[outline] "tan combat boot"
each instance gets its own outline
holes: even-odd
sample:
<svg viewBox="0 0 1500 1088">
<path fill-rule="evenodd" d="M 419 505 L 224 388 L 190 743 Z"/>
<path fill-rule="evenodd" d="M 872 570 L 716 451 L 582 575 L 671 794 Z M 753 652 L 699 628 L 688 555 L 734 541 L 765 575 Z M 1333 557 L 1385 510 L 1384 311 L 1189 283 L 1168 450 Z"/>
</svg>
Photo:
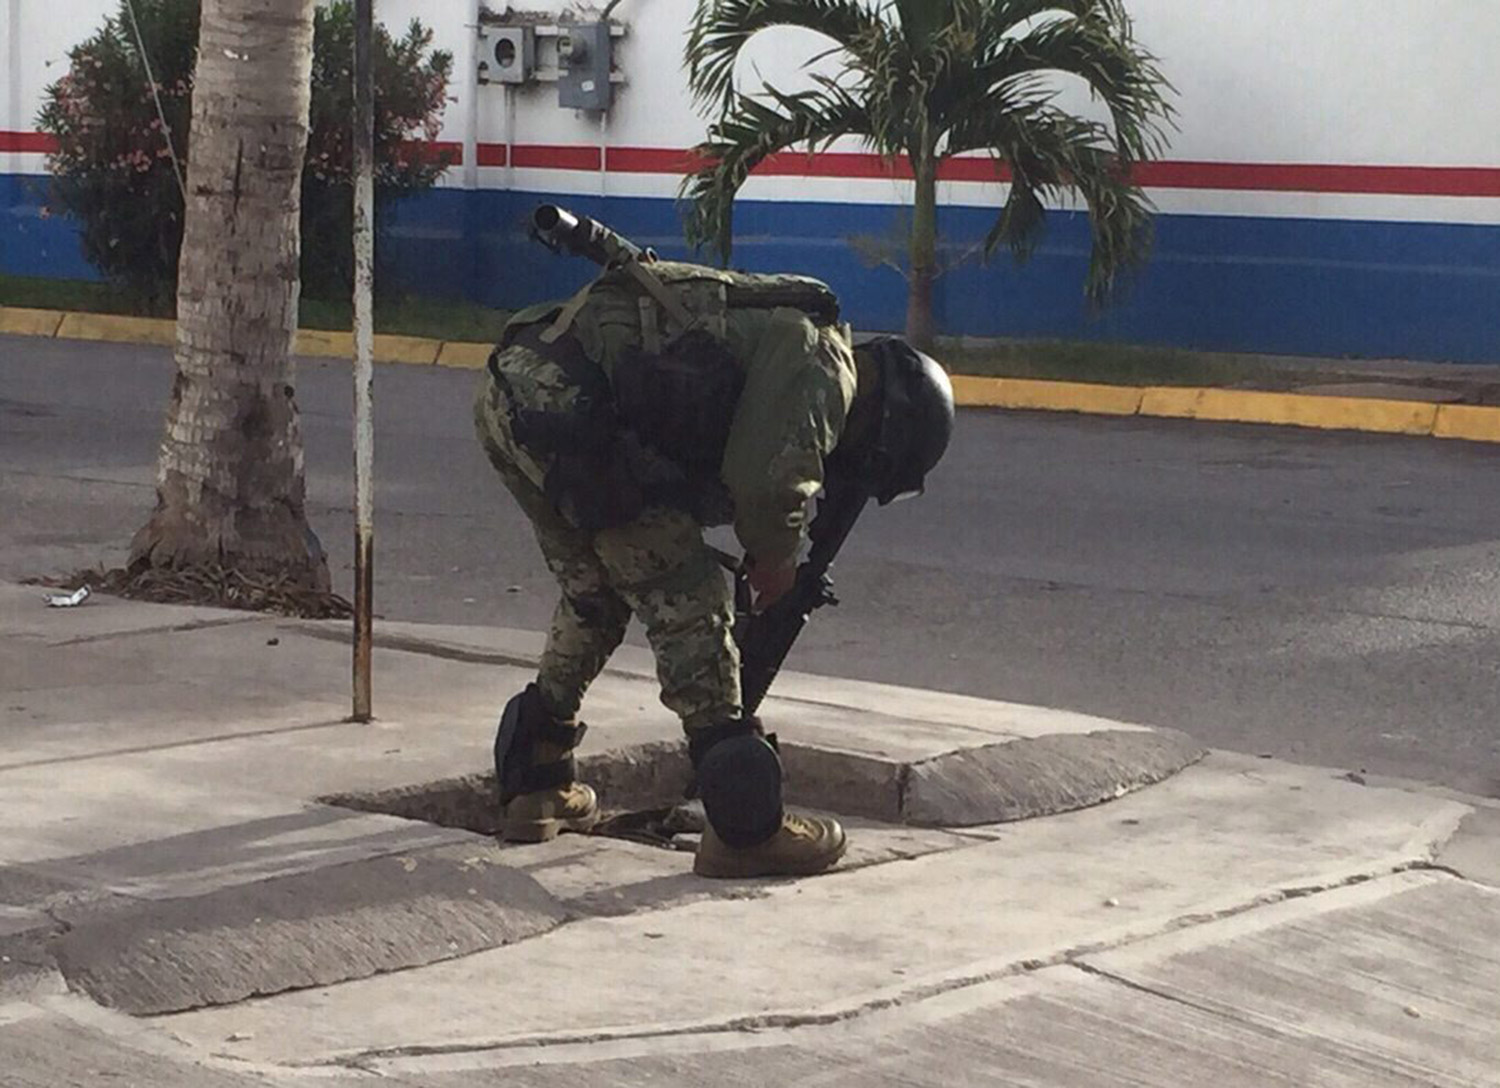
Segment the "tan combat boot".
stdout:
<svg viewBox="0 0 1500 1088">
<path fill-rule="evenodd" d="M 574 783 L 519 795 L 506 803 L 500 835 L 504 841 L 531 843 L 550 841 L 563 831 L 583 832 L 592 828 L 601 817 L 595 791 L 584 783 Z"/>
<path fill-rule="evenodd" d="M 755 846 L 743 848 L 730 847 L 721 840 L 710 825 L 706 825 L 695 857 L 694 872 L 701 876 L 715 878 L 743 878 L 780 875 L 795 876 L 813 875 L 828 870 L 843 856 L 847 846 L 847 838 L 841 825 L 832 818 L 785 813 L 779 830 L 769 839 Z"/>
<path fill-rule="evenodd" d="M 534 684 L 508 702 L 495 742 L 496 774 L 501 803 L 498 835 L 504 841 L 533 843 L 553 840 L 562 831 L 588 831 L 599 821 L 600 811 L 593 789 L 576 781 L 577 766 L 572 754 L 587 730 L 577 719 L 558 719 L 549 715 Z"/>
</svg>

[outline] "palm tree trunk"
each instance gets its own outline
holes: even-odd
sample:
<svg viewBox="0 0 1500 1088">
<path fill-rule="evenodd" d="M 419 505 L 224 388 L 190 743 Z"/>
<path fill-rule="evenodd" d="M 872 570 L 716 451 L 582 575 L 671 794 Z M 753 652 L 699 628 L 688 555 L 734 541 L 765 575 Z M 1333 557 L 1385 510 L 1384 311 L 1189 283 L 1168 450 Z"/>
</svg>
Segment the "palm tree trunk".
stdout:
<svg viewBox="0 0 1500 1088">
<path fill-rule="evenodd" d="M 326 559 L 306 520 L 303 449 L 293 388 L 293 348 L 299 291 L 299 192 L 307 136 L 314 0 L 204 0 L 193 101 L 184 239 L 180 259 L 174 380 L 158 467 L 156 510 L 132 542 L 131 568 L 216 565 L 246 574 L 288 576 L 298 585 L 326 590 L 329 580 Z"/>
<path fill-rule="evenodd" d="M 919 350 L 930 351 L 933 345 L 936 331 L 933 309 L 934 284 L 937 277 L 937 157 L 934 150 L 924 147 L 913 158 L 912 164 L 915 177 L 915 192 L 909 257 L 910 273 L 906 334 L 910 343 Z"/>
</svg>

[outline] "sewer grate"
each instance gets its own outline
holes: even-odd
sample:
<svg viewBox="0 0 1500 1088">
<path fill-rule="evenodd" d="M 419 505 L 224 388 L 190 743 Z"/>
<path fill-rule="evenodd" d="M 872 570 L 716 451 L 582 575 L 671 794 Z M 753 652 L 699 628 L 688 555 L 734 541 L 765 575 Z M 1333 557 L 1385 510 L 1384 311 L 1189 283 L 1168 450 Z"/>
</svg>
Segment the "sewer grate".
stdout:
<svg viewBox="0 0 1500 1088">
<path fill-rule="evenodd" d="M 677 804 L 640 810 L 619 812 L 608 816 L 595 826 L 590 833 L 599 836 L 616 838 L 675 851 L 695 851 L 705 826 L 705 819 L 700 806 L 689 804 Z"/>
</svg>

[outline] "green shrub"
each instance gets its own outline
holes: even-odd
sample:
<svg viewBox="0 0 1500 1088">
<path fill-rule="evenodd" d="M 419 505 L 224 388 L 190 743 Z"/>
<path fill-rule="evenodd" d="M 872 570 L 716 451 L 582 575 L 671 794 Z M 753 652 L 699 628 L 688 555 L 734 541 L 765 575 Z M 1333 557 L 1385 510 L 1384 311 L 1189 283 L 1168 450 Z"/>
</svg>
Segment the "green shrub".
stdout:
<svg viewBox="0 0 1500 1088">
<path fill-rule="evenodd" d="M 79 221 L 84 256 L 110 281 L 125 290 L 150 312 L 170 314 L 175 300 L 177 260 L 182 234 L 183 199 L 125 3 L 119 13 L 69 53 L 70 71 L 48 88 L 38 124 L 57 141 L 50 158 L 52 203 Z M 352 85 L 353 10 L 351 0 L 336 0 L 316 13 L 309 142 L 303 183 L 302 269 L 304 293 L 322 299 L 347 294 L 352 280 Z M 375 38 L 377 200 L 381 204 L 430 187 L 450 162 L 449 154 L 435 150 L 451 69 L 451 54 L 430 50 L 432 33 L 415 19 L 399 40 L 377 25 Z M 176 151 L 185 170 L 200 0 L 135 0 L 135 12 Z"/>
</svg>

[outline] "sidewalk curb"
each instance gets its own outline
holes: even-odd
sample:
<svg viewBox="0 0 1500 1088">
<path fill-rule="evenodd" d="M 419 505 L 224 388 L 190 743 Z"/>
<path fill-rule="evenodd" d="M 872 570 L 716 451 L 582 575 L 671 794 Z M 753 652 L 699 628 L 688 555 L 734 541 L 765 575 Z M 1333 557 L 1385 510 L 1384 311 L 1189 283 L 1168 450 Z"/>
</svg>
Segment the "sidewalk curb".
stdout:
<svg viewBox="0 0 1500 1088">
<path fill-rule="evenodd" d="M 1500 407 L 1203 387 L 1138 387 L 1064 381 L 953 375 L 955 398 L 958 406 L 1258 424 L 1500 443 Z M 176 325 L 172 320 L 56 311 L 0 306 L 0 333 L 97 341 L 173 345 Z M 491 350 L 491 345 L 378 333 L 374 338 L 374 355 L 377 362 L 473 369 L 482 368 Z M 354 352 L 351 333 L 300 329 L 295 348 L 297 355 L 321 358 L 350 358 Z"/>
</svg>

